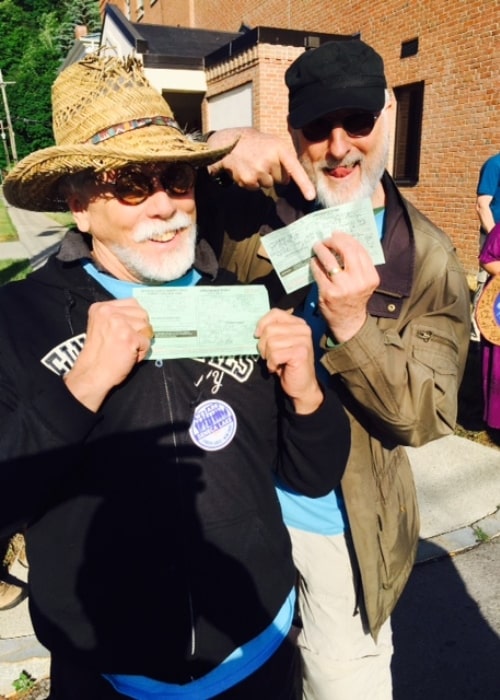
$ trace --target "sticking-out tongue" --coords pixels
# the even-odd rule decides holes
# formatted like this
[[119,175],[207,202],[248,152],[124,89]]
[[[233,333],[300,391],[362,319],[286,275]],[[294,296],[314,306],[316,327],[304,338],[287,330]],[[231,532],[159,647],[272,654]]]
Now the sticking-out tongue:
[[352,168],[342,167],[340,166],[330,170],[330,175],[337,178],[343,178],[347,176],[352,173]]

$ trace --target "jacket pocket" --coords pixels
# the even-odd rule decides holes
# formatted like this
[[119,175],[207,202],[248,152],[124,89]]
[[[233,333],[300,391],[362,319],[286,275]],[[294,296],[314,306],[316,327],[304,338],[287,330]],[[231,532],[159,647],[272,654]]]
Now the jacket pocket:
[[[434,409],[441,422],[441,428],[439,432],[430,434],[427,439],[432,439],[452,432],[455,426],[458,409],[458,390],[460,369],[459,364],[459,349],[454,339],[445,333],[429,327],[420,326],[415,329],[413,341],[413,357],[425,370],[431,376],[434,385],[433,394]],[[428,410],[432,410],[430,405]]]
[[459,365],[459,349],[455,340],[449,335],[440,330],[429,326],[423,326],[419,325],[414,330],[412,342],[414,359],[419,362],[427,368],[433,371],[434,375],[440,375],[444,378],[457,376]]

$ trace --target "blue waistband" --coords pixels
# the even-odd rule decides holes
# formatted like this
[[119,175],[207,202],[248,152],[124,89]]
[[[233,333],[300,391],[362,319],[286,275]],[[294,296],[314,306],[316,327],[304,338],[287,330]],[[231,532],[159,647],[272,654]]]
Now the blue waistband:
[[137,700],[208,700],[238,684],[257,670],[272,656],[286,637],[291,627],[295,609],[295,590],[292,590],[272,623],[258,636],[234,651],[217,667],[203,677],[184,685],[169,684],[142,676],[103,674],[104,678],[108,680],[118,692]]

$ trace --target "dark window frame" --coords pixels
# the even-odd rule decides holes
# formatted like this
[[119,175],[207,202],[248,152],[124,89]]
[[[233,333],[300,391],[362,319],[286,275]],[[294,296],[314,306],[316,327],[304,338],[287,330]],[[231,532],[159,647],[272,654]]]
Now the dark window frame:
[[393,176],[396,183],[400,186],[414,186],[418,184],[419,179],[422,127],[424,100],[424,81],[404,85],[393,88],[397,107],[394,149]]
[[412,39],[402,42],[401,47],[400,58],[402,59],[407,58],[413,56],[417,54],[419,49],[419,39],[420,38],[416,37]]

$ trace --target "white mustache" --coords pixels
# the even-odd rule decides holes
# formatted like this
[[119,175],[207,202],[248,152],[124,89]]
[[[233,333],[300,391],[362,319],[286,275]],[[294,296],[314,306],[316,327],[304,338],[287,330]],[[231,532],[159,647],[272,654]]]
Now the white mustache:
[[332,170],[338,167],[344,167],[348,168],[353,167],[363,160],[358,156],[354,158],[347,158],[342,160],[338,160],[326,158],[323,162],[318,164],[318,168],[321,170],[325,169]]
[[156,236],[160,236],[172,232],[189,228],[193,225],[193,220],[189,215],[183,212],[177,212],[172,218],[166,221],[160,221],[152,223],[148,222],[145,222],[139,225],[133,236],[134,241],[139,243],[150,239]]

